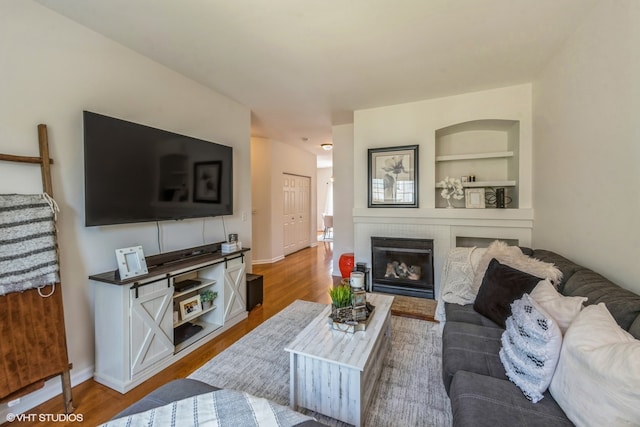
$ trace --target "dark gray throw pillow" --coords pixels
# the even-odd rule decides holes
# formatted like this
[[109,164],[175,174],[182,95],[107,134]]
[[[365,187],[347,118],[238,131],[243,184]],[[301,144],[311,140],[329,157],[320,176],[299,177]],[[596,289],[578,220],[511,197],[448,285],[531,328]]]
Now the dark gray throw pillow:
[[533,289],[542,279],[500,263],[494,257],[490,262],[485,274],[474,303],[473,309],[488,318],[504,328],[506,320],[511,314],[511,303],[517,299],[521,298],[524,293],[530,293]]

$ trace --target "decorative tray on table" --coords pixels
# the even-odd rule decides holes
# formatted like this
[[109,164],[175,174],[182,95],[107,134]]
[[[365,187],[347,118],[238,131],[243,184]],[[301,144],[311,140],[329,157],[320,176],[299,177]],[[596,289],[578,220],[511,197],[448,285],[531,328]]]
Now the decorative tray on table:
[[365,331],[368,323],[372,315],[375,308],[374,306],[367,302],[364,306],[354,308],[353,306],[338,308],[332,306],[332,312],[329,316],[328,322],[332,329],[344,332],[354,333],[360,331]]

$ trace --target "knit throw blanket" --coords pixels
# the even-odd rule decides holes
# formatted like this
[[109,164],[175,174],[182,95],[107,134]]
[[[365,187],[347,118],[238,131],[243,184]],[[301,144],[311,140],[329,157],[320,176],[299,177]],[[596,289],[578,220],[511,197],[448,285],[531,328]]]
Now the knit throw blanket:
[[291,427],[314,419],[280,405],[276,404],[266,399],[253,396],[247,393],[226,389],[222,389],[173,402],[160,407],[107,422],[100,427],[178,427],[185,426],[218,427],[264,427],[268,426]]
[[441,284],[439,290],[439,295],[435,315],[435,319],[440,322],[442,328],[446,320],[445,305],[446,302],[462,305],[473,303],[478,290],[473,288],[475,269],[486,249],[473,247],[461,247],[452,249],[447,255],[441,276]]
[[59,282],[58,273],[59,269],[55,236],[55,202],[46,195],[13,195],[0,195],[0,295],[5,295],[12,292],[19,292],[34,288],[38,288]]

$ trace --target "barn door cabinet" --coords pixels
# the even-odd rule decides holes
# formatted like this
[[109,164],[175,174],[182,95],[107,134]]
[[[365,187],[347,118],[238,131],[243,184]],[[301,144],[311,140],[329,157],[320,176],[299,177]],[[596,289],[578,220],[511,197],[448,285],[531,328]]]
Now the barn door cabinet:
[[[121,281],[115,271],[90,276],[94,294],[95,344],[95,380],[121,393],[125,393],[247,317],[246,306],[246,265],[245,254],[249,249],[223,254],[217,250],[218,245],[210,245],[146,258],[149,269],[149,274]],[[217,297],[210,306],[200,303],[201,295],[206,289],[216,293]]]

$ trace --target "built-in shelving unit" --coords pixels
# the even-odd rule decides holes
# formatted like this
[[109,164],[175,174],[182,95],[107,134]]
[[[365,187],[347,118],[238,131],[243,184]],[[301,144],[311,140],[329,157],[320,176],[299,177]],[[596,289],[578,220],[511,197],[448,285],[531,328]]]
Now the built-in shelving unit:
[[[483,181],[467,182],[463,183],[463,187],[468,188],[494,187],[514,187],[517,185],[517,181],[513,180],[506,180],[504,181]],[[436,188],[443,188],[443,185],[436,185]]]
[[[199,333],[192,336],[186,338],[178,343],[174,343],[175,347],[175,354],[190,346],[199,340],[215,331],[223,326],[222,324],[211,323],[203,320],[203,316],[188,321],[191,325],[198,326],[202,328]],[[203,315],[207,313],[212,312],[216,310],[220,311],[217,306],[213,306],[213,307],[204,311]]]
[[[463,186],[467,188],[486,188],[488,193],[498,188],[505,188],[506,194],[511,201],[507,208],[518,208],[519,154],[519,122],[512,120],[502,120],[494,119],[469,121],[436,130],[435,157],[436,183],[448,176],[459,179],[463,177],[474,176],[476,181],[463,182]],[[446,208],[446,200],[440,196],[440,192],[436,192],[435,208]],[[465,200],[453,201],[455,207],[465,207]],[[443,187],[436,185],[437,189]]]
[[[189,322],[197,322],[199,321],[199,317],[217,308],[216,304],[211,306],[205,309],[203,309],[201,313],[199,313],[198,317],[190,318],[183,319],[176,322],[174,322],[174,329],[177,327]],[[174,345],[175,344],[177,348],[180,345],[174,341]]]
[[223,290],[218,281],[223,278],[220,274],[222,270],[222,265],[216,263],[215,265],[178,275],[171,279],[175,290],[180,288],[180,283],[187,281],[201,282],[199,284],[173,294],[174,344],[176,353],[187,347],[197,340],[223,326],[224,323],[222,309],[218,309],[217,304],[207,307],[201,302],[198,310],[194,315],[183,318],[180,306],[181,302],[192,300],[199,295],[208,290],[214,292],[221,298]]
[[458,161],[463,160],[491,159],[494,158],[507,158],[515,156],[513,151],[505,151],[503,152],[477,153],[473,154],[466,154],[452,155],[440,156],[436,157],[436,162]]
[[[204,288],[211,287],[211,285],[215,284],[217,282],[214,280],[208,280],[203,282],[199,285],[193,288],[191,288],[182,292],[175,292],[173,297],[175,299],[184,295],[192,294],[195,291],[197,291]],[[180,284],[178,283],[182,280],[178,280],[174,278],[174,288],[176,284]]]

